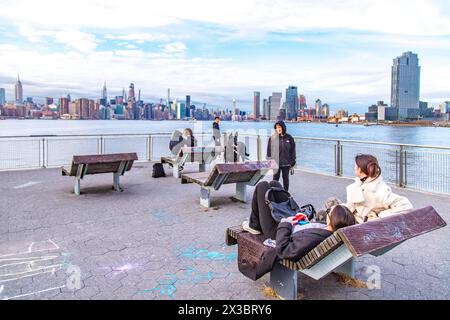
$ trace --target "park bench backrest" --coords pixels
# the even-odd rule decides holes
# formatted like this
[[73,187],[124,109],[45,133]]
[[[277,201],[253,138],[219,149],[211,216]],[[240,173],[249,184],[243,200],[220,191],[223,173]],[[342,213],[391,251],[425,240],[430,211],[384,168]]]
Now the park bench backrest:
[[127,161],[127,165],[124,169],[124,171],[129,171],[132,166],[134,161],[138,159],[137,154],[135,153],[118,153],[114,154],[92,155],[85,155],[73,156],[73,159],[70,171],[70,176],[76,176],[78,171],[78,165],[88,165],[85,174],[93,174],[104,173],[117,172],[122,161]]
[[239,163],[228,163],[216,164],[215,166],[204,183],[205,186],[212,186],[217,189],[224,184],[238,183],[243,182],[249,183],[254,186],[260,179],[253,179],[257,173],[266,174],[270,170],[274,170],[278,168],[276,162],[272,160],[268,161],[259,161]]
[[379,251],[409,239],[434,230],[446,226],[446,223],[433,207],[429,206],[406,213],[393,215],[382,219],[379,219],[341,229],[337,231],[340,237],[351,252],[353,256],[357,257]]
[[177,156],[180,158],[186,157],[186,161],[191,162],[208,163],[212,161],[218,154],[218,150],[214,147],[184,147],[180,150],[180,154],[182,151],[183,155],[182,157]]

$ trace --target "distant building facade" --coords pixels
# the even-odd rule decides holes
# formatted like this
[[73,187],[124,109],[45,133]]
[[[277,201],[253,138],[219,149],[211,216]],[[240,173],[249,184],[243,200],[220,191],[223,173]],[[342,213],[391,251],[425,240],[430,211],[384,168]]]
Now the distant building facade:
[[253,95],[253,110],[254,118],[256,119],[260,118],[260,92],[255,91]]
[[286,106],[285,110],[286,114],[286,119],[289,120],[296,120],[298,114],[299,104],[298,94],[298,90],[296,86],[289,86],[286,90]]
[[406,120],[417,119],[420,114],[419,104],[420,92],[420,68],[417,54],[410,52],[406,52],[401,56],[395,58],[393,62],[391,80],[391,107],[397,108],[398,114],[398,120]]

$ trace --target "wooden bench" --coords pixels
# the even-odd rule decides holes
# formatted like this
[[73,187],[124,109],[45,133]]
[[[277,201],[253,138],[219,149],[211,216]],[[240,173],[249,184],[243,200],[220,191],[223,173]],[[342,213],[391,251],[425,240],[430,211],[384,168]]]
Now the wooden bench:
[[62,166],[62,176],[75,176],[74,194],[80,195],[80,184],[81,180],[86,175],[105,173],[113,173],[113,188],[117,191],[121,191],[119,181],[119,177],[131,169],[134,161],[139,159],[138,158],[136,153],[116,153],[118,154],[86,155],[73,156],[73,159],[71,167],[67,169]]
[[186,163],[199,163],[199,172],[204,172],[205,170],[206,164],[210,164],[217,156],[223,152],[223,147],[182,147],[180,151],[176,157],[161,157],[161,163],[165,163],[169,164],[173,166],[173,176],[179,179],[181,170]]
[[[282,297],[286,299],[296,299],[297,295],[298,277],[297,272],[300,272],[316,280],[320,279],[332,272],[340,272],[354,278],[355,266],[354,268],[355,258],[367,254],[379,256],[389,251],[406,240],[446,226],[445,222],[432,206],[415,210],[408,213],[396,215],[340,229],[317,246],[298,261],[280,260],[270,273],[270,282],[273,289]],[[235,245],[240,233],[245,232],[240,225],[226,229],[226,245]]]
[[181,183],[195,183],[201,186],[200,204],[205,207],[209,208],[211,205],[211,191],[220,189],[221,186],[225,184],[236,184],[236,193],[234,198],[242,202],[246,202],[246,185],[254,186],[269,172],[278,168],[276,162],[272,160],[268,161],[262,161],[238,163],[228,163],[216,164],[209,173],[205,172],[188,174],[183,174],[181,177]]

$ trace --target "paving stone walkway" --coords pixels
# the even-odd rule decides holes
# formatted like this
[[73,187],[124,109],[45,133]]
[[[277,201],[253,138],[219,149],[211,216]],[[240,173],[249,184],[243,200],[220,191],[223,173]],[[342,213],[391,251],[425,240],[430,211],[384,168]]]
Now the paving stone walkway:
[[[59,169],[48,169],[0,172],[0,299],[269,299],[262,291],[269,281],[268,275],[254,282],[241,275],[236,267],[237,248],[225,246],[224,237],[226,227],[239,224],[249,216],[250,210],[249,204],[233,202],[229,197],[233,195],[233,186],[227,185],[213,194],[212,208],[204,209],[199,204],[199,187],[193,184],[183,185],[173,177],[151,179],[151,163],[138,163],[120,180],[125,191],[118,193],[111,190],[112,174],[88,176],[81,183],[82,196],[73,195],[73,179],[61,176]],[[381,288],[372,290],[347,286],[332,273],[318,282],[300,274],[299,299],[450,299],[450,228],[446,227],[434,232],[409,240],[383,256],[358,258],[356,262],[357,279],[365,282],[375,270],[381,271]],[[351,181],[347,179],[298,171],[291,179],[291,191],[299,203],[312,203],[319,209],[329,196],[345,197],[345,188]],[[401,189],[394,190],[409,197],[415,207],[433,205],[446,221],[450,222],[450,197],[422,193]],[[249,200],[253,189],[249,188],[248,194]],[[195,166],[184,170],[194,170]]]

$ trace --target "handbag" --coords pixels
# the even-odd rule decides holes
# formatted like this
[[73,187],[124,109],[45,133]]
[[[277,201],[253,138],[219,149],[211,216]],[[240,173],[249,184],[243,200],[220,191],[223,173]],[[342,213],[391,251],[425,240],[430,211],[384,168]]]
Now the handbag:
[[155,178],[164,177],[166,176],[164,171],[163,164],[161,163],[155,163],[153,166],[152,177]]
[[238,245],[238,268],[241,273],[252,280],[256,280],[272,270],[275,262],[277,261],[276,248],[265,246],[263,243],[267,237],[261,234],[259,235],[255,235],[247,232],[243,232],[238,235],[237,241]]
[[[272,216],[275,221],[279,223],[281,219],[296,215],[300,210],[299,206],[290,194],[289,192],[281,188],[275,187],[271,187],[266,191],[265,196],[265,203],[269,206]],[[276,192],[283,196],[288,200],[279,202],[269,200],[270,194]]]

